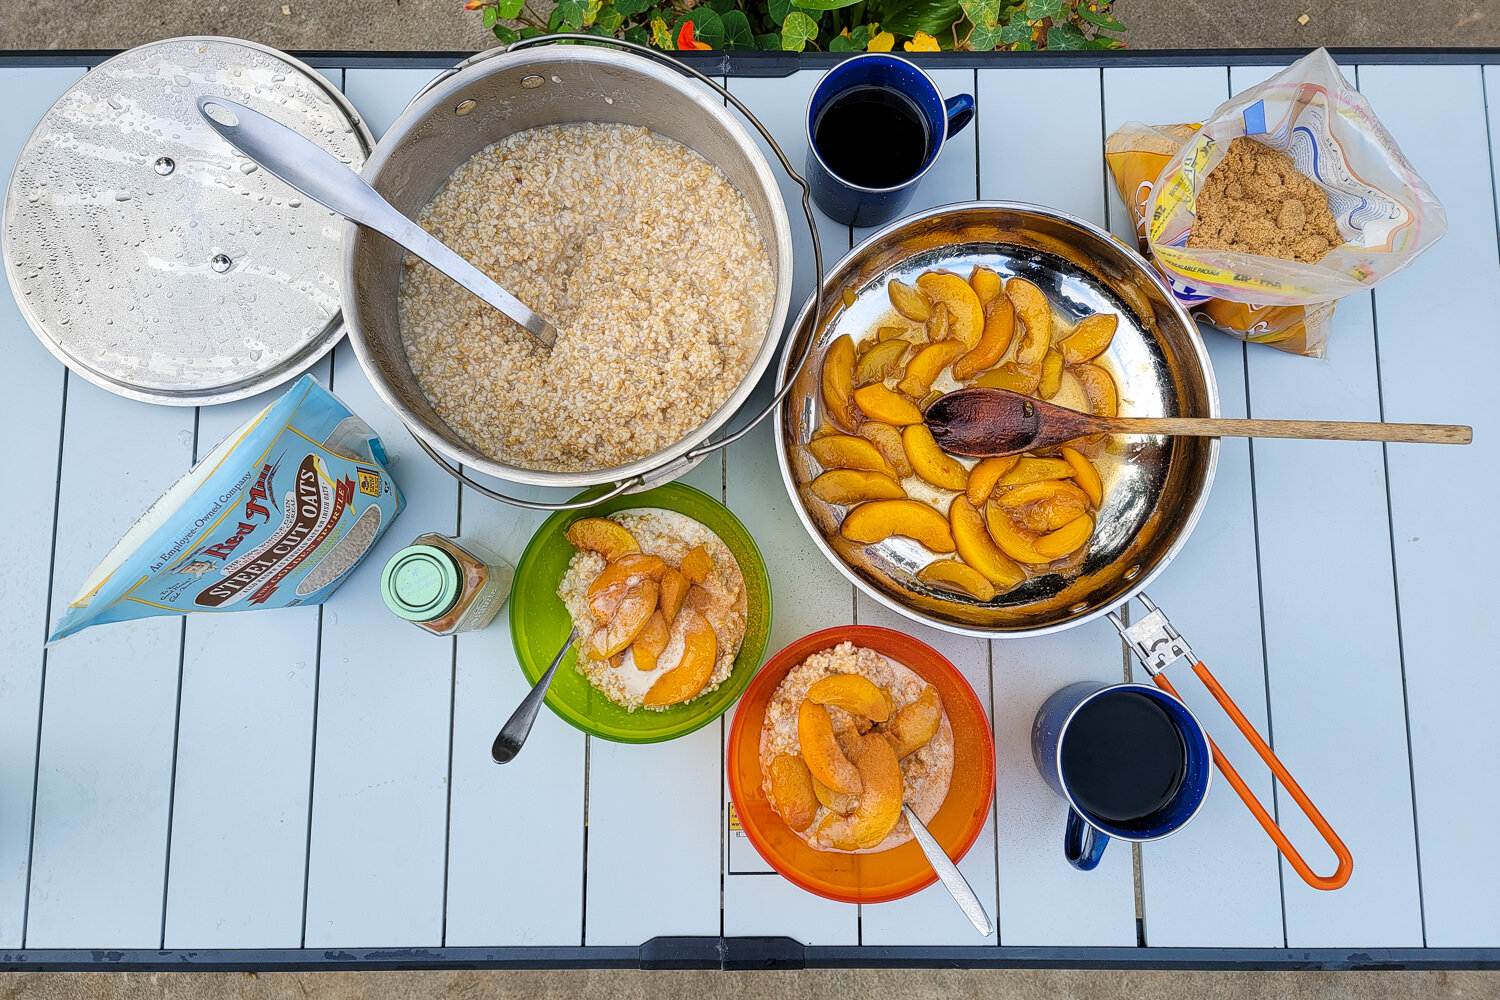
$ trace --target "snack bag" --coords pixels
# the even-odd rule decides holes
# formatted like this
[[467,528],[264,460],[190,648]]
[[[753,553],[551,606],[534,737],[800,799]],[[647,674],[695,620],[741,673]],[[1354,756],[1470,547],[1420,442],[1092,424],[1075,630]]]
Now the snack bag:
[[[1130,210],[1145,251],[1193,316],[1236,337],[1308,356],[1323,356],[1335,299],[1368,289],[1411,262],[1446,231],[1445,210],[1358,93],[1348,86],[1327,51],[1319,48],[1263,83],[1230,99],[1201,124],[1151,127],[1132,121],[1108,137],[1105,157],[1122,198]],[[1197,214],[1198,198],[1211,171],[1223,160],[1233,139],[1245,136],[1290,156],[1298,170],[1326,194],[1343,243],[1312,264],[1240,251],[1187,246]]]
[[385,451],[372,430],[311,376],[304,376],[274,403],[241,426],[151,505],[95,570],[55,624],[49,642],[99,623],[197,611],[222,612],[322,603],[361,560],[405,503],[386,467]]

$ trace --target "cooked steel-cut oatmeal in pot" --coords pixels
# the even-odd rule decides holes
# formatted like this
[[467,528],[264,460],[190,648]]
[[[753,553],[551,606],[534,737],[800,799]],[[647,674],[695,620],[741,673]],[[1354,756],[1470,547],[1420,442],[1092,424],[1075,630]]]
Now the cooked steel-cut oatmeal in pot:
[[764,791],[776,812],[799,837],[818,850],[865,853],[889,850],[912,839],[910,825],[902,814],[903,799],[924,823],[933,820],[947,795],[954,766],[954,734],[938,691],[909,668],[867,648],[846,642],[808,657],[781,680],[767,707],[758,744]]
[[503,463],[537,471],[587,471],[615,467],[662,451],[705,423],[744,379],[767,332],[775,294],[775,278],[764,240],[746,201],[719,169],[682,144],[631,125],[584,123],[540,127],[512,135],[478,153],[456,171],[420,215],[420,225],[558,326],[559,335],[550,353],[515,323],[415,257],[406,257],[400,296],[401,333],[413,373],[439,415],[474,448]]
[[577,669],[609,699],[631,711],[641,707],[658,711],[714,691],[731,675],[747,626],[748,597],[743,573],[729,547],[709,528],[679,512],[650,507],[617,512],[606,518],[588,516],[572,523],[564,534],[576,550],[559,584],[558,595],[567,607],[577,633]]

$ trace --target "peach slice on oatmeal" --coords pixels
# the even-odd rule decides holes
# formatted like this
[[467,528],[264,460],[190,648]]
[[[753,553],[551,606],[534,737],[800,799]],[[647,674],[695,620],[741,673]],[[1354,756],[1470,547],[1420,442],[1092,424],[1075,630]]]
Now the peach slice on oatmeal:
[[847,816],[828,816],[820,823],[814,837],[821,843],[839,850],[850,851],[875,847],[883,841],[895,827],[901,816],[904,791],[903,776],[894,750],[884,738],[872,733],[862,738],[858,756],[858,765],[865,789],[852,813]]
[[976,265],[972,269],[969,279],[969,283],[980,302],[982,308],[987,308],[1001,294],[1003,287],[1003,281],[998,273],[987,267],[980,265]]
[[871,443],[890,467],[891,472],[898,480],[915,474],[906,456],[900,432],[896,427],[881,421],[871,420],[861,425],[858,434]]
[[1080,321],[1071,334],[1058,343],[1067,364],[1075,365],[1090,361],[1109,347],[1118,325],[1118,315],[1110,313],[1097,313],[1089,316]]
[[770,763],[768,769],[771,805],[787,825],[796,831],[802,831],[812,824],[819,806],[819,800],[814,790],[812,777],[804,761],[799,757],[788,754],[778,754]]
[[814,704],[833,705],[877,723],[889,718],[890,704],[884,691],[868,679],[857,674],[835,674],[821,679],[810,686],[805,697]]
[[1033,283],[1023,278],[1013,277],[1006,282],[1005,291],[1014,304],[1017,315],[1024,328],[1024,336],[1017,349],[1016,360],[1020,366],[1040,365],[1051,343],[1052,321],[1051,307],[1045,294]]
[[816,796],[820,804],[833,812],[843,815],[851,814],[857,804],[857,797],[834,791],[813,776],[812,785]]
[[623,526],[606,518],[598,517],[587,517],[573,522],[564,533],[566,540],[577,549],[597,552],[607,560],[612,562],[627,554],[640,552],[640,547],[634,536]]
[[962,342],[965,349],[972,349],[979,342],[985,323],[985,317],[982,304],[973,287],[960,275],[944,271],[930,271],[917,278],[917,285],[930,300],[946,309],[948,314],[949,337]]
[[854,469],[876,472],[895,477],[897,472],[872,440],[864,436],[834,434],[810,441],[808,447],[812,454],[825,469]]
[[1089,460],[1078,451],[1065,445],[1061,450],[1061,454],[1072,470],[1072,478],[1088,496],[1093,505],[1097,507],[1103,502],[1103,483],[1097,471]]
[[939,588],[967,595],[981,601],[990,601],[996,594],[995,586],[971,566],[957,560],[937,560],[922,568],[916,575],[917,579]]
[[660,582],[660,609],[668,624],[673,621],[683,605],[691,583],[685,575],[678,570],[667,568]]
[[659,656],[668,643],[670,634],[667,620],[659,607],[650,617],[631,646],[634,664],[641,671],[650,671],[655,669]]
[[854,430],[858,425],[860,417],[852,398],[854,384],[855,348],[852,340],[847,334],[834,340],[825,353],[821,377],[821,388],[824,404],[832,421],[847,430]]
[[1025,579],[1025,573],[995,542],[987,531],[983,515],[964,496],[954,498],[950,506],[949,517],[959,557],[969,566],[996,587],[1008,589],[1017,585]]
[[844,518],[839,531],[847,540],[862,544],[873,544],[895,535],[912,538],[934,552],[949,553],[954,551],[954,544],[947,520],[929,504],[910,499],[868,501],[856,507]]
[[931,306],[927,298],[917,286],[909,285],[893,278],[887,286],[888,294],[892,304],[901,315],[916,322],[925,323],[931,313]]
[[615,615],[631,586],[640,580],[661,580],[668,567],[658,556],[630,552],[611,563],[589,584],[586,594],[591,612],[597,621],[607,621]]
[[662,707],[680,703],[696,696],[705,688],[714,671],[718,654],[717,637],[710,623],[700,613],[689,611],[683,632],[683,654],[677,665],[659,676],[645,695],[643,704],[652,707]]
[[957,340],[942,340],[920,348],[906,365],[903,376],[896,386],[900,391],[914,398],[924,397],[929,391],[941,371],[966,350],[965,345]]
[[900,484],[893,478],[882,473],[851,469],[833,469],[818,476],[811,485],[812,492],[826,502],[838,505],[849,505],[869,500],[902,498],[906,495]]
[[693,583],[703,583],[707,578],[713,567],[713,561],[706,547],[700,544],[692,549],[683,559],[679,568],[681,573]]
[[874,383],[855,390],[854,400],[859,410],[868,418],[899,426],[922,423],[922,413],[911,401],[880,383]]
[[904,429],[902,437],[908,460],[918,476],[931,484],[945,489],[961,491],[966,488],[968,480],[968,469],[940,449],[926,424],[914,424]]
[[590,638],[589,655],[595,659],[608,659],[621,652],[631,645],[658,608],[659,584],[649,578],[636,581],[630,584],[613,616],[603,628],[596,630]]
[[888,741],[898,760],[903,759],[930,741],[939,729],[942,715],[942,701],[935,687],[927,685],[916,700],[900,709],[884,727],[884,737]]
[[1017,464],[1018,456],[984,458],[970,470],[965,491],[969,502],[977,508],[982,506],[990,496],[999,480]]
[[953,375],[955,379],[963,381],[993,366],[1003,357],[1013,338],[1015,326],[1015,307],[1007,296],[1000,295],[988,307],[981,336],[973,348],[953,365]]
[[813,776],[834,791],[855,795],[863,793],[863,782],[858,771],[845,755],[835,735],[830,714],[824,706],[805,700],[799,706],[797,729],[801,754]]

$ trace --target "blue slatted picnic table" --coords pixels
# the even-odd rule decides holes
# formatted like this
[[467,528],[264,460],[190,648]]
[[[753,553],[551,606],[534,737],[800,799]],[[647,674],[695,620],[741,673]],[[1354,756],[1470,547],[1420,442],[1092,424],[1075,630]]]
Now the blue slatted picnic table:
[[[1335,893],[1309,889],[1285,863],[1225,783],[1183,833],[1132,851],[1116,845],[1092,874],[1070,869],[1060,847],[1065,807],[1034,772],[1028,730],[1041,700],[1068,681],[1142,676],[1105,620],[1044,638],[990,641],[941,633],[898,617],[856,591],[820,555],[791,511],[766,425],[685,477],[739,514],[766,555],[777,606],[768,648],[849,621],[893,626],[929,642],[963,670],[991,714],[997,749],[995,812],[960,867],[998,922],[998,936],[983,941],[938,885],[898,902],[857,907],[810,896],[769,870],[731,820],[723,775],[726,720],[670,743],[631,747],[588,738],[544,711],[523,756],[502,769],[488,760],[494,731],[527,689],[505,623],[456,638],[433,638],[388,614],[377,593],[385,559],[419,530],[473,535],[515,562],[542,516],[469,493],[428,460],[376,396],[346,343],[312,370],[382,434],[410,507],[328,604],[240,615],[167,617],[97,628],[44,649],[47,622],[145,506],[270,396],[196,410],[130,402],[72,376],[39,345],[7,295],[0,296],[0,426],[5,434],[0,557],[0,967],[322,967],[341,964],[623,964],[1114,963],[1492,964],[1500,960],[1500,869],[1487,859],[1500,817],[1500,672],[1490,632],[1500,613],[1492,578],[1500,550],[1490,518],[1500,486],[1500,278],[1494,149],[1500,142],[1500,67],[1481,54],[1341,63],[1449,211],[1449,233],[1410,269],[1337,307],[1327,359],[1302,359],[1205,331],[1225,416],[1472,423],[1470,448],[1226,439],[1207,512],[1179,557],[1150,590],[1345,838],[1356,859],[1352,881]],[[1132,223],[1107,179],[1102,139],[1125,121],[1191,122],[1292,59],[1201,55],[1072,59],[932,58],[928,65],[944,94],[974,93],[978,121],[949,144],[910,210],[979,198],[1031,201],[1068,211],[1133,241]],[[33,123],[97,57],[0,58],[0,174],[7,174]],[[445,59],[318,59],[379,135]],[[803,106],[823,64],[804,59],[782,75],[740,75],[751,63],[725,65],[727,83],[801,163]],[[1334,859],[1204,690],[1184,671],[1176,686],[1320,871]],[[829,264],[867,234],[823,219],[819,233]],[[797,304],[815,281],[807,234],[797,236]]]

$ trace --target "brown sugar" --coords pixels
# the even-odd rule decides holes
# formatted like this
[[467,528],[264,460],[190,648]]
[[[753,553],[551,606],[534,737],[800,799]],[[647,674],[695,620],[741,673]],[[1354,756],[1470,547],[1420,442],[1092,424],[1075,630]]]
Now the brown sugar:
[[1187,245],[1191,248],[1224,249],[1309,263],[1315,263],[1345,241],[1337,226],[1326,194],[1309,178],[1299,172],[1290,156],[1243,136],[1232,141],[1223,160],[1209,173],[1198,196],[1196,218]]

